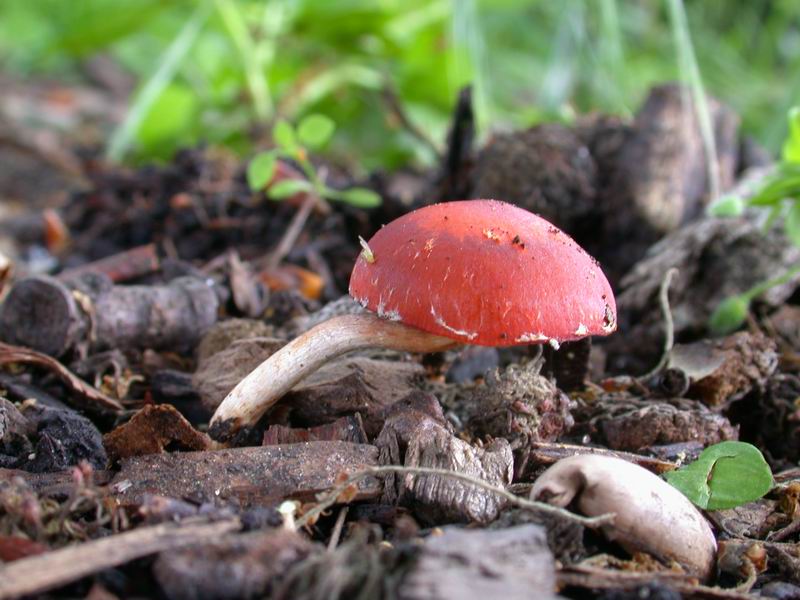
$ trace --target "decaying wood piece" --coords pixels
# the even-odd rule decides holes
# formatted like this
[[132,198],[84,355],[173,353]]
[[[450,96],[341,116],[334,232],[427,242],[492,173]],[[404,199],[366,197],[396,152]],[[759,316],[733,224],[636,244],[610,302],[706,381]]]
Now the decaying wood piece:
[[108,459],[102,443],[102,435],[94,423],[76,411],[69,409],[56,409],[35,404],[28,404],[23,407],[22,412],[37,430],[31,438],[35,442],[34,451],[21,457],[20,462],[13,466],[33,472],[48,472],[64,470],[86,461],[95,469],[104,469]]
[[249,373],[284,345],[286,341],[272,337],[246,337],[234,341],[222,350],[208,355],[201,359],[195,372],[192,376],[192,386],[198,391],[203,406],[207,411],[212,412],[216,409],[231,390]]
[[494,135],[480,153],[476,162],[472,198],[497,198],[514,204],[540,215],[574,237],[582,244],[581,232],[587,227],[589,221],[596,216],[597,166],[585,143],[575,131],[563,125],[550,123],[541,125],[519,132]]
[[72,350],[85,348],[94,351],[110,348],[131,349],[156,348],[192,348],[208,328],[216,321],[218,301],[215,291],[206,281],[192,277],[178,278],[163,286],[115,286],[106,275],[89,272],[67,284],[48,276],[29,277],[16,282],[0,308],[0,330],[6,341],[35,349],[57,358]]
[[43,367],[52,372],[75,394],[75,399],[85,407],[94,410],[106,409],[107,410],[120,411],[125,408],[116,400],[110,397],[81,380],[59,362],[48,355],[23,347],[10,345],[0,342],[0,365],[16,363],[33,365]]
[[533,476],[537,466],[549,466],[563,459],[580,455],[595,455],[616,457],[638,465],[655,473],[662,473],[676,469],[678,465],[674,462],[623,451],[611,450],[605,448],[563,443],[547,442],[533,442],[531,446],[531,450],[529,459],[528,470],[520,476],[524,479]]
[[18,560],[5,566],[0,565],[0,599],[7,599],[42,593],[53,588],[76,581],[88,575],[158,552],[197,544],[239,529],[241,525],[237,518],[210,523],[205,520],[161,524],[149,527],[141,527],[128,532],[52,551],[45,554]]
[[393,404],[414,391],[423,382],[424,368],[415,362],[378,360],[367,358],[355,357],[341,359],[326,365],[297,386],[285,396],[292,422],[305,425],[315,425],[329,422],[340,416],[359,412],[363,421],[365,431],[370,438],[375,437],[383,426],[386,412]]
[[[711,190],[707,169],[708,160],[689,89],[675,84],[667,84],[654,87],[636,116],[632,134],[626,141],[617,157],[616,176],[610,187],[616,197],[616,210],[609,215],[620,220],[630,220],[632,213],[639,226],[650,228],[651,242],[701,213],[705,204],[712,199],[709,194]],[[739,118],[731,109],[709,96],[707,100],[712,121],[717,158],[716,172],[719,176],[720,192],[728,189],[734,184],[738,158],[738,140]],[[631,229],[628,224],[618,231]]]
[[709,525],[702,515],[683,494],[662,479],[645,469],[621,459],[604,456],[581,455],[561,460],[537,479],[531,491],[531,499],[545,501],[564,508],[574,501],[581,512],[589,517],[611,512],[615,514],[613,522],[602,526],[604,534],[631,553],[641,551],[648,552],[665,561],[676,561],[690,573],[704,579],[710,578],[716,555],[716,539]]
[[280,578],[290,568],[313,552],[322,549],[294,531],[279,528],[258,531],[242,534],[231,534],[218,539],[205,540],[191,546],[161,552],[153,567],[153,573],[165,596],[171,600],[210,598],[252,598],[261,597],[268,592],[273,581]]
[[[378,450],[375,446],[342,442],[308,442],[296,444],[237,448],[214,451],[156,454],[141,456],[123,461],[120,471],[111,482],[111,493],[121,505],[139,505],[146,494],[205,500],[234,501],[245,506],[261,506],[281,502],[285,497],[309,501],[314,499],[315,494],[332,486],[340,473],[356,471],[364,467],[377,465]],[[367,478],[358,485],[356,499],[374,498],[380,495],[383,486],[374,478]]]
[[[74,473],[71,469],[46,473],[33,473],[17,469],[0,468],[0,482],[10,482],[16,479],[22,480],[32,490],[41,497],[67,497],[75,487]],[[112,473],[108,471],[100,471],[94,470],[91,477],[96,485],[104,485],[111,479]]]
[[[742,293],[759,283],[784,274],[787,267],[800,263],[800,249],[787,241],[781,231],[775,230],[765,235],[760,224],[745,218],[725,219],[707,217],[700,219],[681,228],[654,245],[623,279],[621,292],[617,294],[620,328],[627,335],[610,337],[606,346],[613,369],[622,372],[644,372],[656,363],[661,353],[663,334],[662,318],[658,303],[659,289],[667,271],[672,268],[679,269],[670,286],[670,304],[676,338],[705,331],[711,314],[722,300]],[[771,288],[758,298],[758,302],[770,307],[778,306],[792,294],[800,279],[800,274],[785,283]]]
[[259,338],[276,338],[275,328],[259,320],[238,318],[229,318],[216,323],[205,333],[197,346],[195,353],[198,363],[202,363],[214,355],[228,348],[235,342],[246,339]]
[[160,267],[160,259],[156,244],[152,243],[133,248],[83,265],[62,271],[57,277],[61,280],[67,282],[89,272],[105,274],[114,284],[132,280],[158,271]]
[[106,434],[102,440],[109,458],[112,462],[129,457],[164,452],[168,446],[172,450],[206,450],[211,448],[212,442],[207,436],[194,429],[188,421],[171,405],[146,405],[127,422]]
[[[408,467],[430,467],[460,472],[486,481],[501,488],[508,486],[513,479],[513,455],[508,442],[503,439],[495,440],[481,448],[473,446],[451,434],[443,427],[428,422],[412,434],[405,453],[404,465]],[[488,523],[495,519],[506,503],[504,499],[483,489],[462,481],[434,475],[409,475],[399,476],[399,502],[409,508],[418,519],[427,524],[436,524],[458,522]]]
[[515,455],[515,469],[517,473],[525,469],[530,442],[554,441],[569,430],[574,423],[570,410],[572,401],[548,379],[540,374],[542,361],[530,361],[522,365],[512,364],[504,370],[489,373],[484,384],[475,387],[467,393],[462,403],[467,416],[467,427],[475,436],[508,440]]
[[573,414],[577,422],[572,434],[588,436],[592,443],[605,445],[608,449],[638,452],[647,447],[666,446],[688,442],[695,442],[704,447],[721,441],[738,439],[738,430],[726,417],[707,407],[701,401],[684,398],[636,397],[626,391],[604,393],[588,401],[579,400]]
[[442,534],[429,536],[422,547],[415,565],[402,582],[399,593],[404,600],[485,600],[491,598],[518,600],[533,598],[555,598],[556,581],[554,559],[548,547],[544,530],[540,526],[529,524],[502,529],[486,530],[465,530],[452,527],[445,527]]
[[369,441],[359,413],[337,419],[331,423],[308,428],[292,428],[280,425],[271,425],[263,435],[262,445],[270,445],[296,443],[312,441],[340,441],[366,445]]
[[768,382],[778,366],[778,356],[775,341],[760,333],[740,332],[718,340],[705,340],[685,345],[676,345],[671,351],[668,363],[669,368],[681,370],[686,374],[689,384],[686,396],[698,399],[708,406],[716,407],[738,399],[755,389],[765,389]]

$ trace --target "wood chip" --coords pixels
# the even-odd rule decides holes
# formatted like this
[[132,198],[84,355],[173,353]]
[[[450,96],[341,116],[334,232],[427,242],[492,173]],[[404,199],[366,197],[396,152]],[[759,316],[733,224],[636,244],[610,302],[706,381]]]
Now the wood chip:
[[168,446],[173,450],[207,450],[213,444],[208,436],[195,430],[187,420],[171,405],[146,405],[127,422],[104,436],[103,442],[111,462],[130,457],[164,452]]
[[[309,442],[272,446],[235,448],[215,451],[157,454],[136,457],[123,461],[121,469],[111,483],[111,490],[118,503],[125,505],[139,505],[146,494],[201,500],[234,500],[245,506],[260,506],[273,504],[288,498],[310,501],[314,499],[316,494],[334,485],[337,475],[377,465],[378,450],[375,446],[342,442]],[[376,478],[367,478],[359,484],[356,499],[376,498],[381,492],[383,486]]]
[[161,551],[197,544],[207,540],[213,540],[226,533],[240,529],[239,519],[232,518],[210,523],[205,520],[198,522],[169,523],[148,527],[141,527],[132,531],[72,546],[68,546],[42,555],[21,559],[0,568],[0,600],[40,593],[78,580],[88,575]]
[[445,528],[442,534],[428,537],[414,568],[405,578],[399,595],[406,600],[484,600],[488,598],[502,598],[506,600],[542,599],[555,598],[555,578],[553,557],[548,548],[544,529],[536,525],[523,525],[499,530],[463,530],[453,527]]

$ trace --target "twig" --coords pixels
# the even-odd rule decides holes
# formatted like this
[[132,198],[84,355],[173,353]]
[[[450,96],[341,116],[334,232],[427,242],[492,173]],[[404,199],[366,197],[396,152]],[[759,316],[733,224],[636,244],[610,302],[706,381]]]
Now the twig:
[[63,271],[57,277],[63,281],[78,277],[88,272],[93,272],[105,274],[115,283],[125,282],[134,279],[153,273],[161,268],[160,261],[156,244],[152,243],[140,246],[114,254],[105,258]]
[[88,400],[97,404],[103,408],[119,411],[125,410],[123,405],[118,401],[104,394],[80,379],[65,367],[61,363],[49,356],[24,347],[10,345],[0,342],[0,365],[15,363],[31,364],[43,367],[52,372],[73,391]]
[[200,522],[186,520],[180,523],[169,523],[139,528],[132,531],[52,551],[44,554],[18,560],[5,566],[0,566],[0,600],[41,593],[78,580],[88,575],[158,552],[217,539],[222,535],[240,529],[241,525],[237,517],[210,523],[204,519]]
[[338,544],[343,528],[346,517],[349,510],[349,506],[343,506],[338,515],[327,547],[328,551],[334,550]]
[[661,358],[654,368],[645,374],[637,378],[641,382],[646,381],[663,370],[668,363],[674,343],[674,324],[669,303],[669,288],[673,277],[678,273],[678,269],[673,267],[667,270],[662,280],[659,292],[659,302],[664,322],[665,338]]
[[193,45],[209,16],[210,12],[209,0],[197,4],[190,18],[186,20],[178,34],[159,59],[158,67],[138,93],[124,120],[112,134],[106,152],[106,158],[112,161],[120,161],[129,150],[137,131],[155,102],[172,81],[184,59]]
[[266,266],[267,270],[274,270],[289,253],[294,245],[304,226],[312,210],[319,200],[316,194],[308,192],[305,196],[301,205],[294,215],[277,246],[269,255]]
[[505,499],[511,504],[519,508],[557,515],[561,517],[591,528],[595,528],[614,520],[614,514],[610,513],[594,517],[586,517],[574,514],[567,510],[541,502],[524,499],[485,481],[464,473],[442,469],[426,467],[411,467],[391,465],[364,468],[354,473],[319,497],[319,503],[300,517],[296,522],[298,528],[312,524],[325,511],[338,502],[339,497],[353,484],[365,478],[396,473],[410,475],[431,475],[450,478],[465,482],[495,494]]

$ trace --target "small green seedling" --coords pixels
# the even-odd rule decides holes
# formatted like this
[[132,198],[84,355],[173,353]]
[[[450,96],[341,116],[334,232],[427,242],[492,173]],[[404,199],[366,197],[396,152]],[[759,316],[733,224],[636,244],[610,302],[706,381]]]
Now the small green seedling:
[[[769,230],[777,218],[782,218],[783,229],[788,239],[796,246],[800,247],[800,107],[794,107],[788,112],[789,134],[782,148],[782,157],[774,172],[765,178],[757,192],[751,197],[747,199],[732,195],[723,196],[709,207],[708,213],[714,216],[725,217],[740,216],[747,207],[761,207],[769,211],[765,224],[765,231]],[[717,307],[710,317],[709,326],[714,333],[727,334],[739,328],[745,321],[753,300],[773,287],[788,282],[800,271],[800,263],[788,269],[784,274],[754,286],[740,295],[725,299]]]
[[732,508],[758,499],[765,495],[773,485],[772,473],[761,452],[751,444],[735,441],[725,441],[706,448],[695,461],[677,470],[664,474],[666,480],[685,495],[698,507],[705,510],[718,510]]
[[[381,205],[381,197],[370,189],[356,187],[343,190],[333,189],[325,184],[308,158],[308,150],[320,150],[329,142],[335,130],[335,123],[329,118],[320,114],[313,114],[302,119],[296,129],[288,121],[280,120],[275,124],[272,134],[276,147],[272,150],[260,153],[254,157],[248,165],[247,174],[248,184],[253,191],[263,190],[268,186],[268,196],[273,200],[283,200],[299,193],[312,193],[321,198],[348,203],[359,208],[371,208]],[[297,163],[307,179],[284,179],[271,184],[276,173],[279,158],[292,160]]]

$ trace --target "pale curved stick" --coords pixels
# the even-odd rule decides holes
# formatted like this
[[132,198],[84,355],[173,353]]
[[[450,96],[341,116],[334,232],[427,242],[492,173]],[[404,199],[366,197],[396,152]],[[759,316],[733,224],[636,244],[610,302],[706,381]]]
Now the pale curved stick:
[[431,352],[444,350],[460,343],[452,339],[427,333],[399,323],[380,318],[371,312],[354,315],[342,315],[323,322],[290,342],[262,363],[241,381],[226,397],[217,409],[211,420],[209,432],[212,438],[223,441],[231,438],[243,427],[254,425],[262,415],[297,383],[335,357],[353,351],[376,347],[409,352]]

